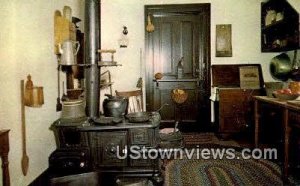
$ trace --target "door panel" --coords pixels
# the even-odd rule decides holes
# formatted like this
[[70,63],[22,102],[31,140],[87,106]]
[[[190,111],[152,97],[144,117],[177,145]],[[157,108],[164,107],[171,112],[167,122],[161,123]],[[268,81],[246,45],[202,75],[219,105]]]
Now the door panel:
[[[177,120],[181,120],[187,123],[196,122],[199,118],[203,121],[209,121],[210,115],[210,103],[209,99],[210,91],[210,29],[210,4],[191,4],[189,5],[151,5],[145,7],[145,15],[151,14],[152,23],[155,25],[155,31],[151,33],[146,33],[146,60],[147,64],[146,73],[146,109],[150,111],[158,109],[163,104],[167,103],[170,105],[161,110],[162,122],[173,122]],[[171,91],[175,88],[180,88],[186,90],[189,95],[188,100],[180,107],[173,102],[171,98]],[[177,79],[177,67],[179,60],[183,57],[183,61],[184,75],[183,79]],[[163,80],[159,81],[154,80],[154,75],[159,72],[163,74]],[[193,84],[192,89],[188,84]],[[145,17],[145,22],[147,25],[147,20]]]
[[161,89],[163,90],[159,90],[160,104],[160,105],[164,105],[162,104],[166,103],[169,105],[162,109],[160,113],[163,120],[170,122],[174,122],[176,118],[175,117],[175,105],[173,101],[172,101],[170,96],[171,90],[169,89]]
[[194,61],[193,60],[193,51],[194,53],[193,46],[193,22],[182,22],[181,27],[182,32],[181,33],[182,43],[181,48],[182,46],[182,55],[184,58],[184,64],[183,62],[184,69],[184,73],[188,74],[192,74],[193,72]]
[[195,71],[195,60],[194,56],[199,54],[198,49],[194,39],[199,38],[195,35],[198,33],[196,24],[199,24],[199,19],[197,15],[195,16],[188,16],[172,17],[174,16],[166,17],[154,17],[153,20],[154,25],[156,25],[156,30],[157,34],[154,35],[155,39],[155,47],[157,47],[155,54],[155,56],[160,56],[154,64],[156,72],[160,72],[166,75],[176,75],[176,68],[179,61],[184,56],[184,64],[183,62],[184,69],[184,73],[192,77]]
[[171,73],[173,72],[172,57],[172,33],[173,29],[172,28],[172,24],[167,22],[168,23],[163,23],[161,26],[161,36],[159,39],[161,42],[161,53],[164,54],[159,56],[161,56],[160,65],[155,64],[155,66],[161,66],[161,70],[159,71],[166,73]]

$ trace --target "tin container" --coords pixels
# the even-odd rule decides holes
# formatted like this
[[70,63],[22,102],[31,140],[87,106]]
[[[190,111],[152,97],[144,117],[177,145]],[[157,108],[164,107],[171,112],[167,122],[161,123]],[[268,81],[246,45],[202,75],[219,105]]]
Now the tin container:
[[79,99],[77,100],[71,100],[63,101],[62,111],[61,116],[61,118],[66,119],[72,119],[84,117],[86,116],[84,107],[84,103],[83,100]]

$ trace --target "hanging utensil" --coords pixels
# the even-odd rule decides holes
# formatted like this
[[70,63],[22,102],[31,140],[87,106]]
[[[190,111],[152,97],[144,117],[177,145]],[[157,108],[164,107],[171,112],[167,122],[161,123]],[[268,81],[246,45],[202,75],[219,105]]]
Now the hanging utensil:
[[140,47],[140,78],[138,79],[136,87],[141,89],[141,91],[143,87],[142,72],[142,50]]
[[65,88],[64,81],[61,83],[63,83],[63,87],[62,85],[63,90],[63,94],[61,100],[64,101],[68,100],[68,97],[65,93]]
[[58,65],[57,74],[57,83],[58,87],[56,88],[58,88],[58,92],[56,93],[58,93],[56,106],[56,110],[57,112],[62,110],[62,103],[60,101],[60,65]]
[[23,175],[26,176],[28,170],[29,162],[29,157],[27,156],[26,149],[26,135],[25,118],[25,107],[24,90],[24,80],[21,80],[21,114],[22,128],[21,126],[22,134],[22,158],[21,163]]
[[147,19],[148,23],[147,21],[146,31],[151,33],[152,32],[156,29],[155,28],[151,21],[151,18],[149,14],[148,13]]

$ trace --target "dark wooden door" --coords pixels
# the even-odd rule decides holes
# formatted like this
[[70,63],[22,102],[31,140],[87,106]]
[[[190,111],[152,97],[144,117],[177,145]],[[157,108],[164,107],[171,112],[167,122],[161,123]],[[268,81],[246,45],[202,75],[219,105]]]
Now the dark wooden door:
[[[147,63],[146,74],[146,104],[147,110],[155,110],[165,103],[170,104],[161,110],[162,122],[173,122],[177,120],[181,120],[185,123],[194,123],[200,120],[204,122],[208,122],[210,117],[210,105],[209,101],[210,83],[210,74],[209,70],[210,64],[210,4],[190,4],[188,5],[153,5],[145,7],[145,16],[150,15],[151,20],[155,27],[154,32],[150,33],[146,32],[146,57]],[[170,95],[172,90],[177,88],[184,89],[188,94],[188,98],[186,102],[181,105],[175,104]],[[184,73],[183,78],[177,80],[177,66],[179,61],[183,56],[183,65]],[[155,80],[154,75],[159,72],[163,74],[162,80]],[[147,18],[145,20],[147,25]]]

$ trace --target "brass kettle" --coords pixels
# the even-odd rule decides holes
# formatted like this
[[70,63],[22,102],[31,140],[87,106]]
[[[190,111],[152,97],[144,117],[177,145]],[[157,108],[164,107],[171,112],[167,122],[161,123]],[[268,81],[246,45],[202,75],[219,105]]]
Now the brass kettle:
[[278,55],[273,58],[272,59],[270,65],[270,72],[273,78],[283,81],[287,81],[289,79],[291,70],[292,70],[292,64],[290,59],[286,53],[281,53],[283,54]]

